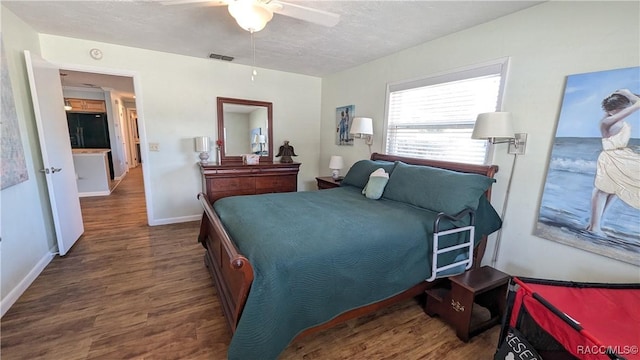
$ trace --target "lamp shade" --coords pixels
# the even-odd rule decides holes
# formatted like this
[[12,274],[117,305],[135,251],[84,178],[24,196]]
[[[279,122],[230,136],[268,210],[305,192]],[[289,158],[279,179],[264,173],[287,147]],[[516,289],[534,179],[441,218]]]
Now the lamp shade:
[[511,113],[507,112],[492,112],[490,113],[480,113],[477,117],[471,138],[474,139],[508,138],[514,138],[514,132],[511,119]]
[[273,12],[261,3],[253,1],[233,1],[228,4],[228,11],[234,18],[240,27],[251,32],[256,32],[262,30],[266,25],[273,17]]
[[331,156],[329,164],[329,169],[342,169],[344,166],[344,162],[342,156]]
[[195,148],[196,152],[208,152],[210,149],[210,144],[209,137],[204,136],[202,137],[197,137],[193,140],[195,140]]
[[371,118],[359,117],[355,117],[352,122],[350,130],[350,134],[356,134],[373,135],[373,121]]

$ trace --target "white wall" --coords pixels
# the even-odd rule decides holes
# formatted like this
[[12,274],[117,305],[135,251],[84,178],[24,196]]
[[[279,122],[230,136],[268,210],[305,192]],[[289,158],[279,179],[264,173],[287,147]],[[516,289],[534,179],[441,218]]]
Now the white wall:
[[[135,88],[138,115],[141,125],[143,147],[146,143],[159,143],[160,152],[149,152],[146,148],[142,149],[143,164],[146,184],[152,197],[151,211],[153,224],[187,220],[194,220],[201,211],[195,195],[201,190],[201,181],[197,164],[198,154],[194,152],[193,138],[197,136],[208,136],[217,140],[216,97],[221,96],[273,102],[274,147],[279,146],[285,140],[290,140],[299,155],[295,160],[302,163],[299,176],[299,190],[314,189],[318,166],[319,143],[321,78],[262,69],[255,81],[251,82],[251,67],[203,58],[196,58],[84,40],[41,34],[40,39],[43,58],[64,66],[72,64],[98,69],[121,70],[138,74],[140,88]],[[90,48],[100,48],[104,54],[103,60],[93,60],[89,55]]]
[[43,167],[24,60],[23,50],[28,50],[35,54],[41,53],[37,33],[8,10],[2,7],[1,12],[2,35],[11,84],[13,91],[21,136],[28,172],[28,180],[0,191],[1,226],[0,231],[0,267],[1,310],[3,314],[37,275],[48,263],[52,257],[50,250],[55,248],[55,236],[44,175],[37,171]]
[[[549,157],[567,75],[640,65],[640,3],[636,2],[548,2],[496,20],[327,77],[323,78],[320,173],[329,174],[327,166],[331,155],[342,155],[348,165],[369,155],[366,146],[356,139],[355,147],[335,146],[335,107],[354,104],[356,116],[373,117],[375,135],[373,151],[383,152],[382,142],[386,84],[403,80],[423,77],[508,56],[511,60],[505,93],[504,110],[513,113],[516,132],[527,132],[529,136],[526,155],[518,157],[503,231],[502,242],[497,267],[512,274],[536,277],[588,281],[636,282],[640,280],[640,269],[635,266],[534,236],[532,232],[535,224]],[[494,163],[500,166],[493,197],[494,205],[500,213],[513,157],[507,154],[505,145],[499,145],[495,152]],[[484,261],[490,260],[493,244],[491,240]]]

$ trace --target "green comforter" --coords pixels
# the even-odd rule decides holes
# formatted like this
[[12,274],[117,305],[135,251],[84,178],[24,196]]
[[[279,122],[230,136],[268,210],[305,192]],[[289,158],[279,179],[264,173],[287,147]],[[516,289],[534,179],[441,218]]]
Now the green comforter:
[[[371,200],[360,194],[361,189],[347,186],[321,191],[229,197],[219,200],[213,205],[225,227],[239,249],[253,264],[254,279],[247,301],[228,351],[229,360],[275,359],[296,335],[307,328],[323,323],[346,311],[396,295],[430,276],[431,233],[436,213],[387,199]],[[476,237],[493,232],[500,227],[500,219],[489,205],[488,218],[480,216],[476,220]],[[444,228],[453,226],[444,222]]]

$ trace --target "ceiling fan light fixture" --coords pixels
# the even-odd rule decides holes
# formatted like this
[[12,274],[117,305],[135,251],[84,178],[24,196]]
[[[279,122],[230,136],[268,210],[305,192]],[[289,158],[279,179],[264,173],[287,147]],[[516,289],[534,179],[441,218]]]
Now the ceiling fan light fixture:
[[273,17],[273,12],[265,6],[252,0],[236,0],[228,4],[228,11],[234,18],[240,27],[250,32],[256,32],[262,30]]

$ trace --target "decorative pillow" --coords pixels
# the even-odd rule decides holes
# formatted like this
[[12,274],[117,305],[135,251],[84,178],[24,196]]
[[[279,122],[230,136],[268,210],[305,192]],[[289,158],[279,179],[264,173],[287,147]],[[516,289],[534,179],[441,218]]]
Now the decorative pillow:
[[362,192],[367,198],[377,200],[382,196],[384,189],[389,179],[389,174],[385,172],[384,168],[379,168],[371,174],[367,183]]
[[351,167],[341,182],[341,185],[348,185],[355,186],[359,188],[364,188],[369,180],[370,174],[379,168],[383,168],[387,173],[391,174],[395,166],[395,162],[366,160],[360,160]]
[[397,162],[383,195],[384,198],[403,202],[427,209],[452,215],[457,213],[468,207],[476,210],[478,206],[480,197],[495,180],[486,176],[475,174],[462,173],[433,167],[413,165]]

